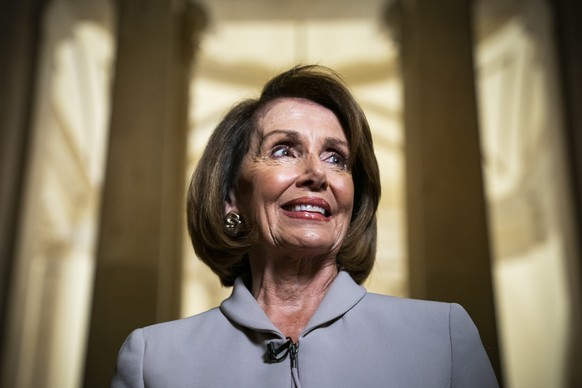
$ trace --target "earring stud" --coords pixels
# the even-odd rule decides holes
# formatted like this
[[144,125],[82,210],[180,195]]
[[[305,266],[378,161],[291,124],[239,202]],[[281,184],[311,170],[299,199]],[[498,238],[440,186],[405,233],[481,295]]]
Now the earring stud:
[[233,236],[237,234],[239,230],[242,223],[242,221],[241,216],[237,213],[233,211],[230,212],[226,214],[224,221],[224,225],[228,234],[232,235]]

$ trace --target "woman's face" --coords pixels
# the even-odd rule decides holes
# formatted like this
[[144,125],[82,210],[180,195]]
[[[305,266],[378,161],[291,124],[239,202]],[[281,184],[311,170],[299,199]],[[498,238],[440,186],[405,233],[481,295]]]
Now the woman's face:
[[272,250],[275,254],[280,248],[307,254],[335,256],[339,250],[350,223],[353,205],[354,189],[349,163],[349,145],[338,119],[330,110],[308,100],[293,98],[282,98],[271,103],[258,121],[258,129],[252,141],[250,152],[244,157],[236,193],[232,193],[226,211],[235,210],[259,227],[260,248]]

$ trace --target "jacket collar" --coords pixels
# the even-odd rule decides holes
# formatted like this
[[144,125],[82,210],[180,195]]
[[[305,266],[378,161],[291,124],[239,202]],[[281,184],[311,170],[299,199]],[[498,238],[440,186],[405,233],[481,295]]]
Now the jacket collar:
[[[348,272],[340,271],[330,286],[320,305],[302,332],[301,337],[307,334],[314,329],[331,321],[335,320],[343,315],[358,303],[366,293],[365,289],[354,282]],[[225,316],[239,325],[257,331],[274,333],[284,338],[283,334],[272,323],[258,304],[246,286],[242,277],[238,277],[235,282],[231,296],[221,303],[220,310]]]

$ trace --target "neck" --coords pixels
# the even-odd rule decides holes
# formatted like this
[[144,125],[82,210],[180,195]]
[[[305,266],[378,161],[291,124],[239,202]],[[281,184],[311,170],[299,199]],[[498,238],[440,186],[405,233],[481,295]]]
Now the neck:
[[299,260],[284,256],[274,260],[254,260],[251,256],[252,287],[251,291],[258,303],[272,322],[287,337],[291,337],[295,343],[301,332],[313,315],[338,272],[334,258],[329,260],[316,259],[312,258]]

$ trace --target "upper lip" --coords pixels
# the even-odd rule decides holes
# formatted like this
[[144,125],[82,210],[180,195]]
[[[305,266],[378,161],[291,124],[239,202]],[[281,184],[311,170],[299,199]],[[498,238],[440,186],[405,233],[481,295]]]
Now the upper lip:
[[325,213],[325,216],[329,216],[331,213],[331,208],[328,202],[321,198],[317,197],[300,197],[302,198],[297,198],[287,202],[282,205],[282,207],[288,210],[288,208],[299,205],[306,205],[319,207],[324,209]]

